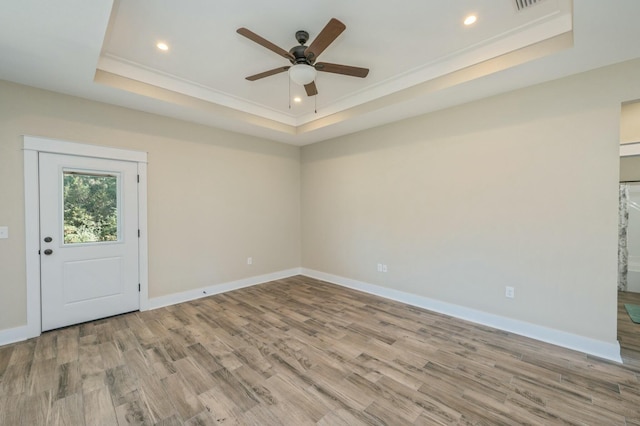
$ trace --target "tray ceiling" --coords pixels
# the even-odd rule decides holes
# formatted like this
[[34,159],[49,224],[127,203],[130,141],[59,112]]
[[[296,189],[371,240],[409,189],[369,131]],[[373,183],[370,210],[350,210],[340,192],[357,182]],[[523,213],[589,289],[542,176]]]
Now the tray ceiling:
[[[540,0],[519,10],[516,0],[486,0],[434,2],[415,0],[392,2],[310,0],[304,4],[287,0],[243,0],[234,2],[143,0],[63,0],[52,2],[40,0],[9,2],[0,20],[0,51],[5,59],[0,65],[0,78],[26,84],[299,145],[306,144],[535,83],[640,56],[637,40],[640,34],[630,16],[639,15],[640,1],[618,0],[619,9],[603,7],[601,1]],[[319,93],[316,97],[307,97],[302,86],[291,83],[286,72],[251,82],[244,77],[288,64],[287,60],[236,33],[238,27],[245,27],[287,50],[298,44],[294,36],[299,29],[310,32],[309,44],[332,17],[344,22],[346,29],[320,56],[319,61],[369,68],[371,73],[364,79],[319,72],[316,81]],[[466,27],[462,21],[471,14],[477,16],[477,23]],[[169,49],[163,52],[156,47],[157,42],[167,43]]]

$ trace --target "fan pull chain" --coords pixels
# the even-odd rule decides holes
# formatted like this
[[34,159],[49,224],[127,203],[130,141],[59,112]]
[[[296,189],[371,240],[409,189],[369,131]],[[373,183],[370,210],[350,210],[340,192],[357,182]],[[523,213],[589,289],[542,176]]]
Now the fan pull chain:
[[314,113],[317,114],[317,93],[314,97]]
[[291,109],[291,80],[292,79],[288,78],[288,82],[289,94],[288,99],[289,109]]

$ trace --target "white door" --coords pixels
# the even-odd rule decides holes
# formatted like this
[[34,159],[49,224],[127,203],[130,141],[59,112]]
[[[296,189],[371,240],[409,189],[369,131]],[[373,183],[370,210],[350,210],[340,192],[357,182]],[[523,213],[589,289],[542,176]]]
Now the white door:
[[137,163],[133,162],[44,153],[39,153],[41,285],[42,331],[132,311],[139,309],[138,212]]

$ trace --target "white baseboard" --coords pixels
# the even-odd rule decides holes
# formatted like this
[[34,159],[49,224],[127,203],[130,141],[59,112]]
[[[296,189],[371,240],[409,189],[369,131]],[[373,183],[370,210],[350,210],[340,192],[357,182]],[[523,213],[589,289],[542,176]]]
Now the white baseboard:
[[28,326],[26,325],[15,327],[15,328],[0,330],[0,346],[26,340],[31,337],[32,337]]
[[[149,299],[145,310],[158,308],[201,298],[242,288],[260,284],[301,274],[301,268],[290,269],[248,278],[226,283],[220,284],[155,298]],[[32,337],[36,337],[40,333],[35,334],[28,325],[17,327],[0,331],[0,346],[26,340]]]
[[[260,284],[301,274],[309,277],[314,278],[425,309],[513,333],[617,362],[622,362],[619,343],[613,343],[601,341],[565,332],[456,305],[384,287],[305,268],[290,269],[225,283],[149,299],[147,309],[154,309]],[[34,336],[29,326],[26,325],[0,331],[0,346],[24,340]]]
[[189,301],[217,294],[223,293],[272,281],[282,279],[301,274],[301,268],[292,268],[292,269],[251,277],[239,280],[187,291],[148,299],[148,303],[145,310],[155,309]]
[[618,342],[612,343],[593,339],[562,331],[541,326],[460,306],[384,287],[305,268],[301,268],[301,274],[303,275],[367,293],[379,296],[450,316],[480,324],[578,351],[605,359],[621,363],[620,347]]

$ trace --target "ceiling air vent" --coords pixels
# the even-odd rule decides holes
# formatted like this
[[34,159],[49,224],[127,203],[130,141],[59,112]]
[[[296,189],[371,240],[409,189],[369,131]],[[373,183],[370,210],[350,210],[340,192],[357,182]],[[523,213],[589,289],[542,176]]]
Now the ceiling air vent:
[[517,10],[520,11],[529,8],[533,6],[537,3],[540,3],[545,0],[514,0],[516,7]]

